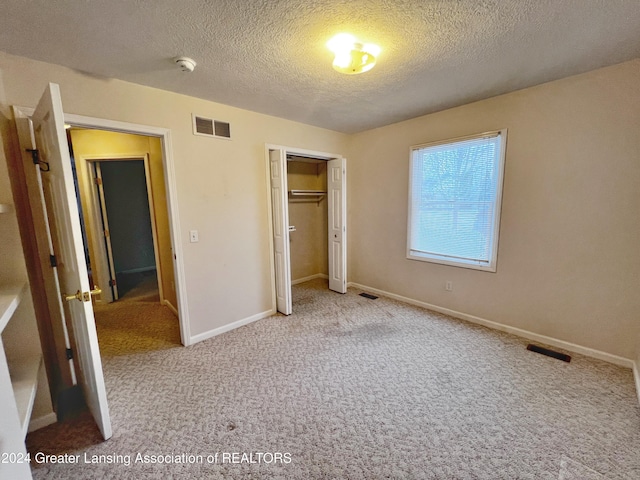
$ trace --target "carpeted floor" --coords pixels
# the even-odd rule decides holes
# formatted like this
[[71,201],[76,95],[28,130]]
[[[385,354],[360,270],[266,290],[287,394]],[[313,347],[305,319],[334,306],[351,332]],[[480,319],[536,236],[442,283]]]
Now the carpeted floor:
[[[356,289],[343,296],[327,290],[325,281],[314,281],[294,287],[294,315],[275,315],[187,348],[182,347],[104,354],[104,367],[114,433],[109,441],[103,443],[89,418],[82,417],[67,425],[54,425],[28,435],[28,451],[80,455],[78,464],[32,463],[35,479],[159,479],[163,478],[230,479],[543,479],[551,480],[640,479],[640,411],[630,370],[574,354],[569,364],[525,350],[528,341],[384,298],[370,300],[359,296]],[[171,456],[172,463],[147,463],[144,455]]]
[[94,306],[100,349],[103,360],[111,357],[159,350],[181,346],[178,320],[169,308],[160,304],[156,276],[148,276],[116,302],[109,304],[98,304]]

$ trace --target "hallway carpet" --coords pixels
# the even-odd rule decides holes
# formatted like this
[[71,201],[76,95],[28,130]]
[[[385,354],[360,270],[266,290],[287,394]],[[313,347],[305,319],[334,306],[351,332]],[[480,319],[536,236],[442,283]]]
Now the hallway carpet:
[[114,435],[104,443],[87,416],[67,425],[53,425],[28,436],[29,452],[78,455],[79,463],[31,463],[35,479],[383,479],[554,479],[640,479],[640,411],[630,370],[572,353],[571,364],[527,351],[526,340],[381,297],[374,300],[363,298],[355,288],[343,296],[327,290],[326,281],[313,281],[294,287],[294,315],[275,315],[186,348],[141,349],[122,354],[105,355],[104,364]]
[[166,306],[160,304],[156,277],[150,276],[117,301],[109,304],[95,304],[94,309],[100,349],[103,360],[116,356],[148,352],[181,346],[178,320],[172,311]]

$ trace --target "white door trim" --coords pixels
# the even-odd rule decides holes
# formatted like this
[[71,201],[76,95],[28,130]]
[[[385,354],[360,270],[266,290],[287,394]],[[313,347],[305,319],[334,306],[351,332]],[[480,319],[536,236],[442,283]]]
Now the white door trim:
[[[178,210],[177,188],[175,174],[175,162],[173,156],[172,139],[171,130],[164,128],[105,119],[65,113],[64,118],[66,123],[72,126],[157,137],[161,139],[166,192],[167,196],[167,207],[169,214],[169,224],[174,260],[175,278],[178,314],[180,326],[181,343],[186,346],[193,344],[190,333],[188,305],[187,301],[186,282],[182,250],[179,234],[181,230]],[[34,108],[16,106],[14,108],[29,118],[34,113]]]
[[[102,290],[99,300],[111,303],[119,298],[117,285],[110,284],[116,279],[116,275],[110,236],[105,231],[110,232],[103,189],[101,184],[97,185],[97,192],[93,181],[99,178],[102,183],[101,169],[98,164],[93,168],[86,163],[90,170],[85,176],[90,179],[88,184],[81,182],[79,188],[84,189],[90,213],[87,218],[85,214],[85,225],[91,223],[91,238],[89,239],[89,231],[85,230],[88,240],[93,246],[93,257],[89,254],[94,277],[99,279]],[[76,162],[76,168],[86,162]],[[99,241],[103,238],[105,242]],[[102,236],[100,233],[103,229]]]
[[[272,308],[275,313],[277,310],[276,287],[276,270],[274,254],[275,245],[274,244],[273,211],[271,194],[271,173],[270,156],[269,152],[273,150],[283,150],[286,155],[294,155],[310,157],[328,161],[334,159],[345,159],[343,155],[312,150],[267,143],[265,146],[265,169],[267,209],[269,234],[269,249]],[[346,234],[345,232],[344,244],[345,254],[344,270],[345,274],[344,277],[346,282]],[[289,192],[282,192],[285,196],[285,201],[289,201],[286,197]],[[346,226],[346,214],[343,222]],[[291,289],[291,281],[288,288]],[[346,283],[344,287],[346,293]],[[346,188],[344,193],[346,196]]]

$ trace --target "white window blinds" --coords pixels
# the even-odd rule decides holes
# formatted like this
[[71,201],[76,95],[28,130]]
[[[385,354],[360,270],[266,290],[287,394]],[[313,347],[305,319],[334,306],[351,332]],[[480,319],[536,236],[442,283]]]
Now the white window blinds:
[[495,271],[504,151],[504,130],[450,142],[419,146],[412,148],[409,209],[409,227],[408,254],[409,258],[473,267]]

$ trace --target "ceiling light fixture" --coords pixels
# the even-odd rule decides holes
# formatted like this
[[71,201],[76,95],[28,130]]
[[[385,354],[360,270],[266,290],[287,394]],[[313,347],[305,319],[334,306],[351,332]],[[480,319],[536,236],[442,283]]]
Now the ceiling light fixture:
[[333,68],[340,73],[349,74],[356,74],[363,73],[372,69],[381,50],[379,46],[372,44],[364,44],[358,41],[353,35],[342,33],[333,37],[326,45],[335,55],[333,63]]

